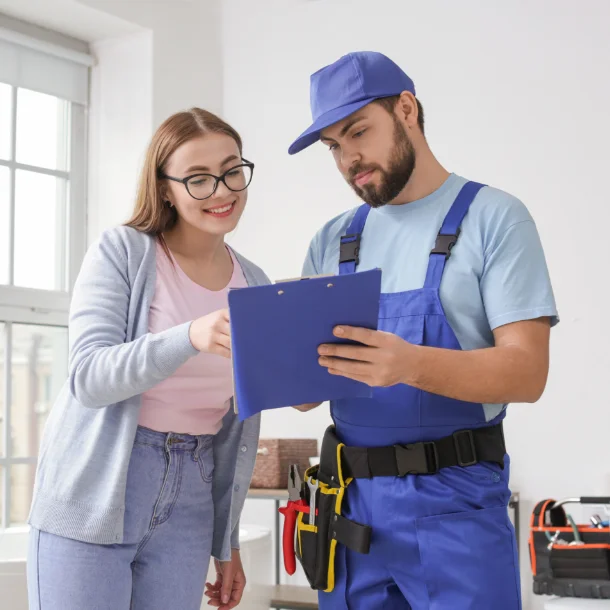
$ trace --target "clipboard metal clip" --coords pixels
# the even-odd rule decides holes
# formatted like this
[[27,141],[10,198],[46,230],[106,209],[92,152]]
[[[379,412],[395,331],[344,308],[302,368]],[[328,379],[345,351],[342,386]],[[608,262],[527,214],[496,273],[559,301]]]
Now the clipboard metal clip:
[[287,283],[313,279],[327,277],[332,277],[335,275],[331,273],[329,274],[324,274],[309,276],[305,276],[286,279],[276,281],[273,283],[278,284]]

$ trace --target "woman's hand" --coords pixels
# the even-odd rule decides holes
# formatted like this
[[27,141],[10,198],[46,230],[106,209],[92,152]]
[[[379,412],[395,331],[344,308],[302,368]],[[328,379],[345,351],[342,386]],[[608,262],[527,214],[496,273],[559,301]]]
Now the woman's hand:
[[205,595],[210,598],[208,605],[226,610],[234,608],[240,603],[246,584],[246,580],[241,561],[239,550],[233,549],[231,561],[225,562],[220,562],[215,559],[217,578],[215,584],[206,583]]
[[199,351],[222,356],[227,358],[231,358],[231,347],[229,314],[228,310],[224,309],[212,313],[206,316],[197,319],[192,322],[189,331],[189,338],[193,346]]

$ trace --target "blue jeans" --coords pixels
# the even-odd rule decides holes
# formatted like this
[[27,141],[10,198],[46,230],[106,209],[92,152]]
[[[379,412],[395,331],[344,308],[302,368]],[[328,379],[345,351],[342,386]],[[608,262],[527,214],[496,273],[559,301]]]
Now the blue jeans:
[[204,586],[210,560],[213,533],[214,511],[212,496],[212,477],[214,466],[211,436],[192,436],[172,433],[164,434],[140,427],[137,432],[127,478],[124,540],[122,544],[108,545],[89,544],[32,529],[28,561],[29,610],[165,610],[170,607],[185,610],[199,610],[202,603]]

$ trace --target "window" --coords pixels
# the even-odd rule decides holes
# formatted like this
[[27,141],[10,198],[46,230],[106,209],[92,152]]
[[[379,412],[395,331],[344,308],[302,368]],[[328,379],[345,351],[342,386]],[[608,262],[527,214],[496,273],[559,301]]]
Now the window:
[[85,185],[86,113],[88,82],[88,57],[32,40],[0,30],[0,238],[0,528],[25,524],[29,513],[41,434],[52,405],[67,377],[68,339],[67,324],[70,293],[84,253],[86,196]]

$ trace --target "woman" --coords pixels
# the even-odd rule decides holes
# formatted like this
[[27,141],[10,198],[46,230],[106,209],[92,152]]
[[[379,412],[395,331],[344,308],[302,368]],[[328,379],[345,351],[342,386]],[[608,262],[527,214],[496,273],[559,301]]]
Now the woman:
[[87,254],[74,289],[69,326],[70,346],[69,377],[52,410],[42,443],[30,523],[32,528],[28,567],[30,608],[40,610],[113,610],[200,609],[211,554],[217,559],[218,580],[205,591],[213,607],[235,608],[246,585],[238,551],[239,518],[252,474],[259,434],[259,418],[239,423],[230,405],[233,392],[227,295],[230,288],[269,283],[263,271],[225,246],[224,237],[235,228],[244,209],[254,165],[242,158],[242,142],[236,131],[216,116],[199,108],[171,116],[155,133],[147,153],[133,217],[125,226],[107,231]]

